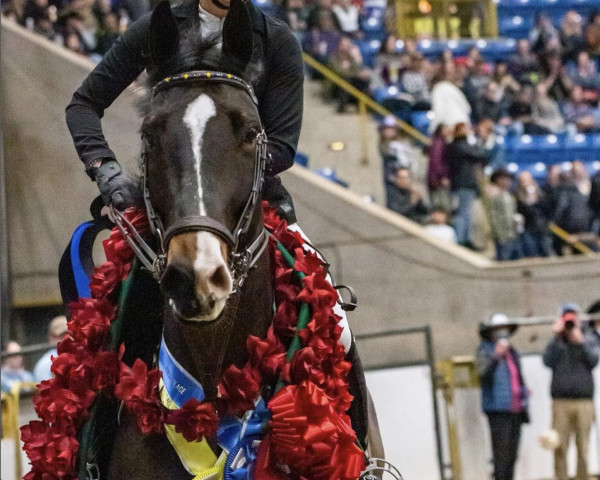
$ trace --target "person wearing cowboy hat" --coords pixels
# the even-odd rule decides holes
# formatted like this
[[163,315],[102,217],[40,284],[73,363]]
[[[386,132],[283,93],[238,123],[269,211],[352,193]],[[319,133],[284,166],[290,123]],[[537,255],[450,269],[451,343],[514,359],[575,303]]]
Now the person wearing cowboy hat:
[[511,323],[504,313],[495,313],[485,322],[480,325],[479,332],[482,340],[477,353],[477,365],[481,388],[482,408],[488,419],[490,428],[494,467],[494,480],[513,480],[514,468],[516,462],[522,423],[528,422],[528,390],[524,383],[519,355],[508,340],[517,328],[517,324]]
[[554,452],[555,480],[568,480],[566,457],[571,435],[574,433],[577,453],[577,480],[585,480],[589,479],[587,463],[590,429],[595,417],[593,400],[594,386],[592,371],[599,361],[598,340],[589,329],[583,329],[579,317],[581,310],[576,303],[566,303],[561,306],[560,315],[553,325],[554,337],[549,343],[543,356],[544,365],[552,369],[551,393],[552,399],[552,428],[558,433],[559,443]]
[[51,320],[48,326],[48,332],[47,334],[48,342],[55,346],[49,350],[36,362],[33,373],[36,381],[38,383],[52,378],[51,366],[52,358],[58,355],[56,346],[61,341],[62,341],[67,333],[67,318],[63,315],[58,315]]

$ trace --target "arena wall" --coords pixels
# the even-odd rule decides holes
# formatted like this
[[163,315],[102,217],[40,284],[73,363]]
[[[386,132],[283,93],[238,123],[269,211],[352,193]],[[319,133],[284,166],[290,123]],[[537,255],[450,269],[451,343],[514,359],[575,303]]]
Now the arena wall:
[[[600,257],[520,261],[498,264],[459,247],[442,244],[425,234],[421,227],[377,205],[365,203],[362,198],[296,166],[282,178],[294,198],[301,226],[332,264],[331,270],[337,282],[352,285],[359,295],[359,308],[348,316],[355,333],[386,331],[428,324],[433,326],[435,353],[438,358],[472,352],[478,342],[476,325],[493,311],[503,311],[510,315],[552,314],[561,301],[576,301],[586,306],[599,297]],[[1,24],[2,121],[8,215],[8,225],[13,305],[18,306],[52,304],[60,301],[56,274],[58,262],[74,228],[88,218],[88,205],[96,194],[96,187],[90,184],[77,157],[64,121],[64,110],[72,93],[92,67],[89,62],[8,22]],[[103,123],[109,143],[123,163],[134,171],[140,144],[137,132],[140,121],[133,105],[138,93],[132,87],[109,109]],[[366,363],[409,363],[423,358],[423,349],[413,337],[407,336],[365,344],[361,352]],[[530,329],[520,339],[522,351],[540,351],[548,337],[546,328]],[[311,121],[307,128],[325,128]]]

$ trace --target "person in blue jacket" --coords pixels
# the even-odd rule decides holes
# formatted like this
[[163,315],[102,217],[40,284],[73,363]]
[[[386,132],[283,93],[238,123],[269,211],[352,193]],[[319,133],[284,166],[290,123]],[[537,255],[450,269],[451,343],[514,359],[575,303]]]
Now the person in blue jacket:
[[525,385],[521,369],[520,356],[511,344],[509,338],[517,330],[517,325],[509,322],[508,317],[500,312],[492,315],[488,321],[480,325],[480,335],[482,340],[477,353],[477,365],[481,388],[482,407],[489,420],[493,455],[494,473],[495,480],[512,480],[517,456],[522,424],[528,422],[528,390]]

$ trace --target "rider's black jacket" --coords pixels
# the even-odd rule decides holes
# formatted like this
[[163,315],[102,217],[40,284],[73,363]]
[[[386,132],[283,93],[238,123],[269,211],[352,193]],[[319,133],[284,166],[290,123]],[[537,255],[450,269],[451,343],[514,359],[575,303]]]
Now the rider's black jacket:
[[[277,174],[289,168],[293,163],[302,121],[303,97],[303,63],[299,44],[287,25],[281,21],[267,16],[247,1],[252,21],[254,44],[253,62],[258,55],[266,67],[261,76],[252,82],[258,101],[259,114],[269,140],[268,150],[273,160],[267,174],[263,197],[273,204],[281,205],[280,213],[284,213],[289,221],[295,221],[290,199]],[[151,72],[154,67],[147,56],[150,24],[150,13],[137,21],[115,42],[109,51],[74,94],[66,110],[66,120],[79,156],[86,166],[94,160],[102,158],[116,158],[105,139],[101,127],[101,119],[105,110],[145,69]],[[198,15],[198,2],[193,0],[172,8],[172,12],[178,24],[182,24],[193,15]]]

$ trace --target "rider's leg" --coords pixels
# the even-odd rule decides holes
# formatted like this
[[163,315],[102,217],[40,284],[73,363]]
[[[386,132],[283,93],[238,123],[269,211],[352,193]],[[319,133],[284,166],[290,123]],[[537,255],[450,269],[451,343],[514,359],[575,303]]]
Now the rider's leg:
[[[348,323],[346,312],[342,310],[341,306],[338,302],[334,308],[334,312],[341,317],[339,324],[343,328],[340,339],[341,344],[345,347],[347,361],[351,362],[352,368],[349,373],[349,391],[355,397],[348,412],[352,425],[363,448],[367,449],[368,421],[368,402],[369,396],[362,366],[356,347],[353,336]],[[288,229],[299,233],[305,241],[304,250],[314,252],[324,261],[325,261],[321,254],[312,247],[309,239],[296,222],[288,226]],[[331,276],[328,274],[327,279],[330,284],[334,285]]]
[[[339,324],[343,329],[340,340],[346,351],[348,353],[353,343],[353,337],[350,329],[345,311],[341,307],[340,303],[336,303],[334,309],[334,313],[341,317]],[[287,226],[289,230],[299,233],[305,241],[304,248],[306,250],[317,254],[321,260],[325,261],[321,254],[314,249],[309,239],[296,222],[292,224]],[[329,273],[327,276],[327,281],[332,285],[334,285],[333,281]],[[340,297],[340,301],[342,301],[341,296]]]

